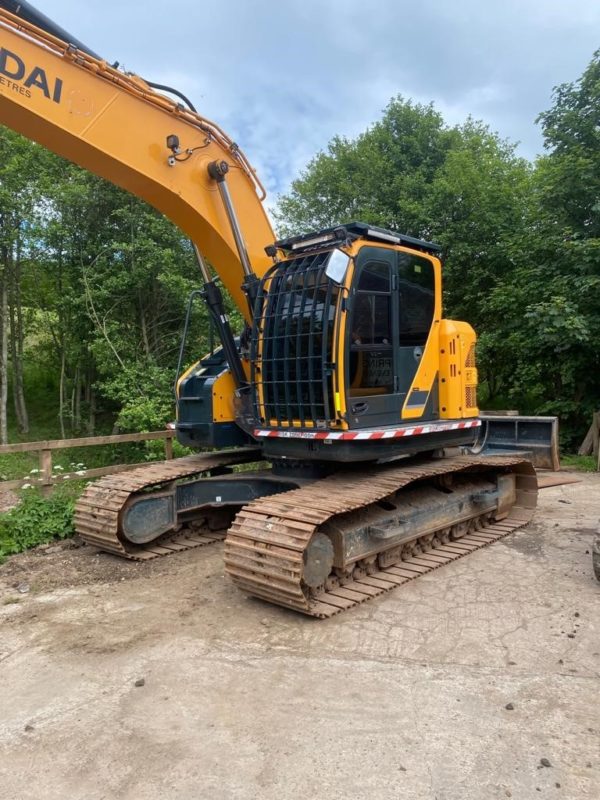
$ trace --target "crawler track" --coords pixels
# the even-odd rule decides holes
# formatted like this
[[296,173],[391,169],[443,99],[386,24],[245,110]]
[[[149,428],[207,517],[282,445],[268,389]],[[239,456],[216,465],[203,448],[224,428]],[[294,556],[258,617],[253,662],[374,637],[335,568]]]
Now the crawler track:
[[[405,466],[381,467],[360,473],[339,473],[311,485],[276,496],[260,499],[244,507],[233,522],[225,541],[225,562],[227,571],[238,587],[247,593],[317,618],[327,618],[395,588],[400,585],[494,542],[528,523],[536,506],[537,482],[534,469],[528,461],[517,457],[459,457],[433,461],[417,460]],[[311,539],[323,524],[336,516],[382,500],[409,484],[449,473],[450,472],[516,472],[517,501],[504,519],[482,527],[489,520],[478,520],[475,529],[457,539],[446,536],[425,552],[407,558],[381,569],[374,565],[372,570],[358,569],[345,581],[331,575],[325,586],[313,591],[302,582],[304,555]]]
[[76,531],[84,541],[105,551],[133,560],[145,560],[171,554],[175,552],[206,545],[222,540],[222,535],[206,530],[187,529],[164,535],[145,545],[135,545],[125,539],[120,530],[120,517],[122,509],[131,497],[150,488],[206,473],[210,474],[212,470],[256,460],[260,457],[259,449],[247,449],[207,455],[196,455],[153,464],[103,478],[88,486],[77,503],[74,518]]

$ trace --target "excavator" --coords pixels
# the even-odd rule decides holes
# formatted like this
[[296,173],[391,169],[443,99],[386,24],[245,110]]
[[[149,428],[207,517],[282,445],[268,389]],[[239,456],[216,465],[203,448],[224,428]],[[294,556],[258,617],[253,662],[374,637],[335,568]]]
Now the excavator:
[[[100,479],[86,488],[75,508],[76,529],[86,542],[125,558],[144,560],[223,540],[226,572],[244,593],[322,620],[482,548],[528,523],[536,506],[537,482],[531,458],[513,446],[494,451],[484,445],[477,401],[476,336],[469,324],[442,318],[442,253],[434,243],[357,221],[282,239],[276,237],[265,210],[263,186],[242,150],[219,126],[200,115],[180,91],[145,80],[106,61],[27,2],[0,0],[0,123],[143,199],[170,219],[192,241],[202,285],[190,298],[176,385],[176,436],[193,454]],[[183,355],[192,305],[199,298],[204,300],[221,345],[183,371]],[[243,330],[234,333],[227,315],[221,285],[244,318]]]

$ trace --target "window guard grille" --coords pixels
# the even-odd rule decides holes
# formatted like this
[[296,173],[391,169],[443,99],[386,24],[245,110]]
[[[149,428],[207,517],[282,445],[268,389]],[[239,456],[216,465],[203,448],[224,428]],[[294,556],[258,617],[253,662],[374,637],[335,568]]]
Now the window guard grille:
[[302,256],[277,264],[261,279],[256,304],[250,350],[254,416],[261,425],[313,427],[328,427],[335,424],[333,381],[334,357],[332,352],[339,287],[327,278],[325,270],[330,255],[330,251]]

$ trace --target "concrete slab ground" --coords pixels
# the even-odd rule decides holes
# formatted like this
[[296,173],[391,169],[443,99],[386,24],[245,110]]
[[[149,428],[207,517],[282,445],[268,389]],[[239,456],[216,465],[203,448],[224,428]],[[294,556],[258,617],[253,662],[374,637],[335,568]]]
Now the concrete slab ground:
[[589,548],[600,519],[600,475],[585,475],[583,482],[544,490],[534,523],[529,528],[345,614],[320,623],[244,597],[224,579],[219,545],[139,565],[60,546],[11,559],[0,570],[0,650],[0,799],[5,800],[156,800],[323,798],[429,800],[533,800],[539,797],[573,800],[600,799],[600,585],[593,578]]

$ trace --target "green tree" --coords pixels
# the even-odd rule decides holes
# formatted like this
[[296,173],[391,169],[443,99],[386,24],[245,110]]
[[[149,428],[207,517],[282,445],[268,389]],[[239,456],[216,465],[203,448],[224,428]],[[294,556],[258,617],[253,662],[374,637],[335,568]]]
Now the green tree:
[[[58,367],[70,389],[60,402],[60,407],[75,416],[76,403],[68,403],[68,396],[78,396],[84,375],[95,393],[117,413],[127,410],[118,421],[127,427],[159,427],[173,416],[173,384],[187,296],[198,283],[197,269],[189,242],[167,219],[141,201],[97,178],[72,166],[70,180],[58,183],[51,201],[52,210],[44,236],[49,245],[50,262],[47,269],[54,287],[45,294],[55,312],[56,332],[53,336]],[[192,334],[203,340],[206,329],[206,315],[200,315]]]
[[446,127],[442,117],[432,105],[424,106],[399,97],[389,103],[381,119],[354,140],[336,136],[329,144],[327,151],[318,154],[292,186],[290,193],[280,198],[275,216],[282,232],[288,234],[298,233],[359,219],[415,235],[426,235],[430,228],[430,219],[426,207],[429,188],[458,136],[457,132]]
[[32,229],[43,205],[43,191],[40,176],[48,165],[48,154],[37,145],[9,130],[0,129],[0,241],[0,441],[7,442],[7,410],[8,382],[12,380],[14,407],[19,429],[26,434],[28,427],[28,415],[24,392],[24,352],[26,329],[30,322],[23,293],[23,274],[32,244]]
[[[61,437],[85,428],[92,433],[99,413],[113,417],[124,429],[159,427],[173,417],[173,384],[188,293],[201,282],[190,242],[166,218],[136,198],[9,131],[0,128],[0,153],[4,157],[0,175],[0,437],[6,436],[6,396],[10,377],[15,393],[15,409],[19,416],[18,395],[24,398],[23,364],[27,365],[38,389],[40,373],[50,376],[43,392],[44,407],[55,409]],[[208,320],[204,308],[194,313],[187,358],[197,359],[208,348]]]
[[550,413],[560,413],[572,444],[584,434],[593,411],[598,409],[600,393],[600,353],[598,349],[600,334],[600,51],[597,51],[579,80],[554,88],[552,108],[539,115],[547,154],[538,160],[535,177],[536,219],[530,230],[535,268],[530,271],[530,280],[536,284],[536,301],[528,304],[526,315],[530,335],[524,338],[522,352],[527,358],[533,382],[541,388],[538,409]]

